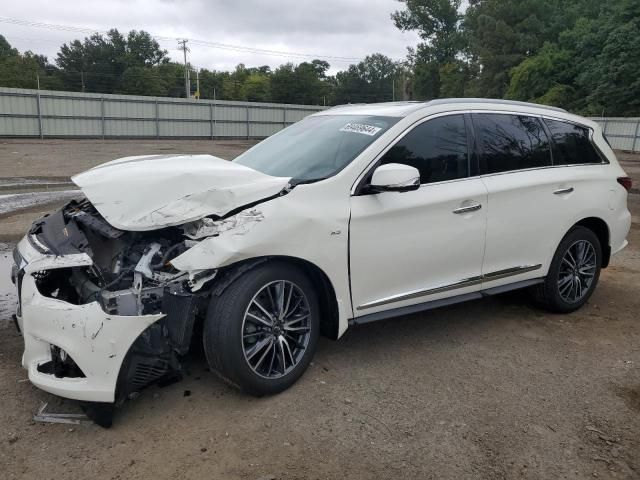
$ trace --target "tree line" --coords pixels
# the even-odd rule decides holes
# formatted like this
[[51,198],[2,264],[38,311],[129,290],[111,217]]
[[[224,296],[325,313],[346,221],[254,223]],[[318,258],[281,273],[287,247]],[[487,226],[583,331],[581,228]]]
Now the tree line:
[[[320,59],[295,64],[287,63],[272,70],[269,66],[251,67],[240,64],[232,71],[198,70],[200,98],[303,104],[333,104],[460,97],[507,98],[558,106],[587,115],[629,116],[640,114],[640,2],[635,0],[469,0],[462,10],[462,0],[399,0],[403,5],[390,17],[398,29],[418,32],[421,42],[409,47],[406,59],[394,60],[379,53],[372,54],[334,75],[329,75],[330,63]],[[20,53],[0,34],[0,86],[36,88],[38,80],[41,89],[179,97],[185,97],[184,65],[172,61],[151,35],[143,31],[132,31],[125,35],[112,28],[107,34],[97,34],[62,45],[53,62],[33,52]],[[196,77],[195,69],[189,65],[193,91]]]

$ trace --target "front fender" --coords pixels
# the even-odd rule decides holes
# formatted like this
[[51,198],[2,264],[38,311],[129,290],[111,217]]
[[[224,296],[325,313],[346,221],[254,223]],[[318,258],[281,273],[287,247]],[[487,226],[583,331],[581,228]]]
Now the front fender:
[[290,194],[251,208],[253,220],[250,225],[242,224],[224,229],[216,235],[204,239],[190,249],[171,261],[172,265],[181,271],[189,271],[220,268],[242,261],[255,258],[272,256],[293,257],[309,262],[324,272],[335,290],[339,313],[339,336],[346,330],[349,318],[353,317],[350,300],[348,269],[348,202],[329,202],[321,207],[307,197],[307,192],[298,193],[294,190]]

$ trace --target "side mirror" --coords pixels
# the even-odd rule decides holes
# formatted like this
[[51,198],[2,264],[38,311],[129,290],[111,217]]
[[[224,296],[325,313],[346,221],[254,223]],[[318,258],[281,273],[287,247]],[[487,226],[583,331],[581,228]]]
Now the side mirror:
[[374,172],[369,187],[370,193],[393,192],[404,192],[416,190],[420,187],[420,172],[415,168],[407,165],[391,163],[377,167]]

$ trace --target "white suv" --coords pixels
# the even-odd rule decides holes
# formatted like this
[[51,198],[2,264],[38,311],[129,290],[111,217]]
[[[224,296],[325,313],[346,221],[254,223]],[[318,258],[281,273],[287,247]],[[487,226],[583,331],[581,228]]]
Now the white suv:
[[559,109],[516,102],[462,99],[337,107],[315,114],[262,142],[231,162],[206,155],[129,157],[104,164],[72,178],[87,196],[36,222],[15,250],[14,278],[19,290],[18,324],[26,340],[23,361],[32,382],[48,392],[109,407],[151,383],[177,378],[192,340],[203,340],[208,363],[223,379],[254,395],[272,394],[289,387],[304,373],[315,351],[319,334],[338,339],[350,325],[389,318],[528,286],[540,304],[556,312],[571,312],[586,303],[611,255],[625,247],[631,220],[626,201],[630,183],[597,124]]

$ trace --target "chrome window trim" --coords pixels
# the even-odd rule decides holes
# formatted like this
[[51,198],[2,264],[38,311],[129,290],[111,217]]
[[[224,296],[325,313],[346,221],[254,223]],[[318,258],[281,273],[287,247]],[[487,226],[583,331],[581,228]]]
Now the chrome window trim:
[[[558,168],[585,166],[605,166],[611,164],[602,153],[593,140],[594,136],[594,128],[579,122],[560,118],[545,114],[536,114],[519,112],[488,110],[480,110],[474,109],[467,112],[471,114],[497,114],[527,116],[537,118],[541,120],[547,119],[574,125],[587,129],[589,133],[589,141],[596,151],[601,160],[601,163],[583,163],[573,164],[551,165],[539,167],[534,167],[526,169],[519,169],[493,173],[489,174],[479,174],[478,176],[482,178],[486,178],[500,175]],[[553,139],[549,138],[550,144],[553,144]]]
[[480,109],[474,108],[473,109],[457,110],[436,113],[422,118],[409,125],[405,130],[391,141],[363,170],[356,179],[351,188],[350,195],[354,196],[357,189],[363,178],[368,174],[370,170],[392,147],[413,129],[418,126],[427,121],[441,117],[454,115],[477,114],[496,114],[528,116],[538,118],[542,120],[546,119],[576,125],[589,131],[589,139],[602,161],[601,163],[582,163],[576,164],[554,165],[518,170],[513,170],[489,174],[480,174],[472,176],[469,170],[469,176],[463,178],[450,180],[446,181],[421,184],[421,188],[424,186],[437,185],[468,180],[476,178],[484,178],[499,175],[509,174],[554,168],[559,168],[585,166],[601,166],[610,164],[605,155],[601,153],[594,141],[594,129],[590,126],[578,121],[558,117],[548,113],[531,113],[509,110]]
[[505,110],[481,109],[473,108],[475,109],[455,110],[436,113],[422,118],[409,125],[405,130],[391,141],[363,170],[356,179],[351,188],[350,195],[354,196],[357,189],[363,178],[368,174],[370,170],[392,147],[412,130],[423,123],[427,121],[441,117],[454,115],[477,114],[495,114],[528,116],[541,119],[547,119],[566,123],[576,125],[589,131],[589,138],[596,151],[601,158],[602,163],[587,163],[545,166],[519,170],[513,170],[491,174],[480,174],[472,176],[469,170],[469,176],[463,178],[450,180],[446,181],[421,184],[421,187],[426,186],[443,184],[493,176],[553,168],[559,168],[583,166],[596,166],[609,165],[610,163],[600,151],[594,141],[594,129],[590,126],[578,121],[558,117],[548,113],[530,113],[518,111]]
[[538,167],[525,169],[515,170],[511,170],[503,172],[499,172],[490,174],[484,174],[478,176],[481,178],[488,178],[496,176],[512,174],[518,174],[518,173],[535,171],[553,169],[575,167],[600,167],[608,165],[607,163],[588,163],[584,164],[577,164],[559,165],[555,165],[543,167]]
[[386,297],[363,304],[357,307],[357,310],[363,310],[375,307],[435,294],[457,289],[482,284],[480,283],[493,281],[538,270],[543,266],[540,264],[530,265],[518,266],[458,281],[454,283],[430,288],[411,291]]

